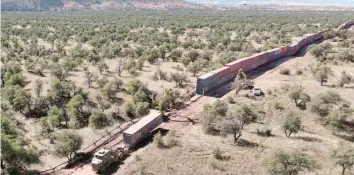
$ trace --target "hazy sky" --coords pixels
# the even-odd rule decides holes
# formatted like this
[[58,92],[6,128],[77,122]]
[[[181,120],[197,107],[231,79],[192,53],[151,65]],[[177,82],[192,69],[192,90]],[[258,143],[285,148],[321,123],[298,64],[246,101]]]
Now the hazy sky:
[[254,2],[269,3],[286,4],[305,4],[324,5],[339,5],[348,6],[346,5],[354,6],[354,0],[186,0],[188,1],[198,3],[207,3],[224,4],[228,4],[247,3]]

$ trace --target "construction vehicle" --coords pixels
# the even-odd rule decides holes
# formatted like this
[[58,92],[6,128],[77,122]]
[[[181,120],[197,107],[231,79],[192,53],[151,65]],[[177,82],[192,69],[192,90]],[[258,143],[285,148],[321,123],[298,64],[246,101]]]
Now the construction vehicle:
[[247,75],[244,73],[242,68],[240,68],[236,77],[236,80],[245,80],[242,82],[242,86],[246,89],[252,89],[254,88],[254,84],[253,80],[251,80],[247,79]]
[[105,170],[108,166],[115,162],[124,157],[124,150],[121,148],[116,149],[118,150],[112,150],[103,148],[94,154],[94,156],[91,162],[92,166],[92,169],[96,172],[101,172]]

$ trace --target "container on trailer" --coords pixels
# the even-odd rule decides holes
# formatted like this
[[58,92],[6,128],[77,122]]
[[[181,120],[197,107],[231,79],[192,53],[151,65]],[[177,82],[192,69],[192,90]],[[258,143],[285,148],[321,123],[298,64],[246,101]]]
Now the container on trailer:
[[141,119],[136,123],[123,132],[123,138],[125,143],[130,146],[134,146],[136,144],[141,140],[147,136],[148,136],[150,132],[154,130],[157,127],[163,122],[162,115],[159,111],[155,110],[150,110],[150,113],[146,116]]

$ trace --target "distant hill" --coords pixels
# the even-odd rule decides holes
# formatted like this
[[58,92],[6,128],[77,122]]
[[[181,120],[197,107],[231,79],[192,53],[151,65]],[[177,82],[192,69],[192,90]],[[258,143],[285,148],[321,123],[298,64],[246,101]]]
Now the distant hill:
[[154,9],[158,10],[179,9],[198,9],[205,8],[204,5],[187,2],[183,0],[1,0],[1,11],[61,11],[84,10],[137,10]]

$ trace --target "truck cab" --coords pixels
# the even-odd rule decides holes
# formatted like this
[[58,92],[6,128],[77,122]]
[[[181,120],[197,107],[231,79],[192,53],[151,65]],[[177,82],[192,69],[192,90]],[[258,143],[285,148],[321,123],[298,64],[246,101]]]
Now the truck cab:
[[92,166],[92,169],[96,172],[104,171],[104,169],[114,161],[114,156],[112,155],[112,151],[107,149],[101,149],[95,153],[93,158],[91,162]]

